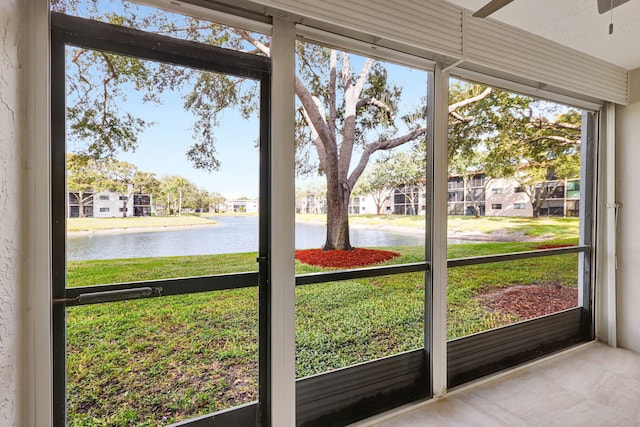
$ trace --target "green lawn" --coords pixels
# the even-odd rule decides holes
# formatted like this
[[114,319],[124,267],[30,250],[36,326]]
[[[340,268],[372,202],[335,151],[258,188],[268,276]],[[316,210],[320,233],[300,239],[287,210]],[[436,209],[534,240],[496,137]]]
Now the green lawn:
[[[550,238],[556,239],[561,238],[571,238],[577,236],[579,231],[579,218],[543,217],[539,218],[521,217],[483,217],[477,218],[470,216],[448,216],[447,221],[448,233],[476,233],[509,235]],[[425,220],[423,216],[400,215],[350,215],[349,220],[350,224],[375,227],[425,228]],[[326,222],[326,215],[315,214],[296,214],[296,221]]]
[[[255,400],[257,391],[257,291],[251,288],[69,308],[68,313],[68,360],[69,424],[76,426],[111,425],[161,425]],[[420,347],[423,342],[423,319],[424,285],[421,273],[398,275],[303,286],[296,288],[297,377],[307,376]],[[510,323],[520,319],[486,310],[474,296],[481,290],[518,284],[555,284],[575,287],[577,283],[577,255],[573,254],[496,264],[457,268],[449,270],[448,305],[449,339]],[[244,254],[73,262],[68,263],[69,282],[74,286],[158,278],[180,277],[254,270],[256,253]],[[449,258],[534,249],[540,243],[481,243],[449,246]],[[387,263],[408,263],[423,260],[423,249],[418,247],[395,247],[402,256]],[[313,272],[321,269],[296,263],[297,273]]]

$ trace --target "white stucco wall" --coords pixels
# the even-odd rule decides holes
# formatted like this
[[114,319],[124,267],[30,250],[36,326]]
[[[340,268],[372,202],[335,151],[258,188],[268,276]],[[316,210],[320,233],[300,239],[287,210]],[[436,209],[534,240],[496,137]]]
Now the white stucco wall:
[[623,204],[619,214],[618,225],[618,280],[617,299],[618,313],[617,317],[618,333],[618,344],[623,347],[640,352],[640,188],[640,69],[636,69],[630,75],[630,85],[631,89],[629,106],[616,108],[616,134],[617,200]]
[[26,94],[23,63],[26,45],[26,39],[23,29],[26,15],[25,2],[21,0],[0,0],[0,7],[0,426],[22,425],[22,390],[23,378],[21,329],[23,325],[23,302],[25,295],[21,286],[23,282],[22,265],[24,254],[23,241],[21,232],[23,228],[22,211],[24,200],[22,184],[25,170],[24,157],[20,147],[24,145],[25,100]]

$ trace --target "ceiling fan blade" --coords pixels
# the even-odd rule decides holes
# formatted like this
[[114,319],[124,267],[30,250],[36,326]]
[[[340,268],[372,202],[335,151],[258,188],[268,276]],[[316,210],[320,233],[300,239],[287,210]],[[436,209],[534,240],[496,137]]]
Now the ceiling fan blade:
[[[603,14],[611,10],[612,6],[612,4],[611,0],[599,0],[597,1],[598,5],[598,10],[599,14]],[[614,8],[629,1],[630,0],[613,0],[613,8]]]
[[[477,11],[472,15],[473,17],[484,18],[488,16],[507,5],[514,0],[492,0]],[[629,1],[627,0],[621,0],[624,1]]]

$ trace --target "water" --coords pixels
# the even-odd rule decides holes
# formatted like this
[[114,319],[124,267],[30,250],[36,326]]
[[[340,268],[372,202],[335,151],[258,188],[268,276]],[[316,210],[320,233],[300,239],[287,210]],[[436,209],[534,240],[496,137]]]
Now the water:
[[[215,217],[218,226],[156,232],[81,235],[70,235],[67,240],[67,260],[107,259],[174,256],[247,252],[258,251],[258,234],[257,217],[253,216]],[[387,246],[415,246],[424,244],[424,236],[420,233],[405,233],[351,227],[351,242],[353,246],[360,247]],[[302,223],[295,223],[296,249],[319,248],[324,243],[326,230],[324,225]]]

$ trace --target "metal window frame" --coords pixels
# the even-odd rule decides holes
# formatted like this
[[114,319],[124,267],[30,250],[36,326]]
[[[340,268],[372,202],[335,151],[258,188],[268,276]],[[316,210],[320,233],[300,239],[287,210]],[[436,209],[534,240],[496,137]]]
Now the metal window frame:
[[[177,425],[197,425],[234,426],[251,420],[257,425],[270,426],[269,406],[264,404],[270,396],[268,374],[270,359],[269,257],[270,201],[270,146],[271,62],[269,58],[187,41],[57,13],[51,13],[51,186],[52,274],[53,426],[66,426],[66,326],[65,315],[67,306],[123,300],[140,297],[154,297],[257,286],[259,305],[259,368],[258,401],[181,422]],[[114,54],[138,57],[148,60],[253,79],[260,84],[260,116],[259,193],[262,206],[259,219],[258,271],[200,277],[168,279],[72,288],[66,288],[66,228],[65,197],[54,197],[66,191],[65,174],[66,136],[65,49],[66,45],[109,52]]]

